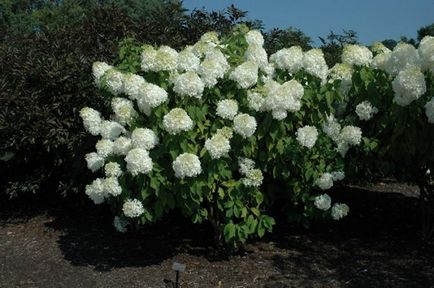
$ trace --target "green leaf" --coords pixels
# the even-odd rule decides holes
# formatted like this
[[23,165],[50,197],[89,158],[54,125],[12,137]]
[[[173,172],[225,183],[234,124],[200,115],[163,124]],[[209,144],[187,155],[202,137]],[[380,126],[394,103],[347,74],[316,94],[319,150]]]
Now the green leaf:
[[236,230],[236,229],[235,225],[231,222],[225,225],[223,233],[226,240],[230,240],[230,239],[234,238]]

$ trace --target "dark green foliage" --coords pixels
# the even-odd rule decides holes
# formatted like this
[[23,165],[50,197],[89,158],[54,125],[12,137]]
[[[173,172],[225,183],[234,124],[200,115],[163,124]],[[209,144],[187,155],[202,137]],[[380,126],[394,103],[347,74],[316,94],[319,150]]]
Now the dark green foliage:
[[394,48],[398,43],[398,42],[392,39],[387,39],[380,42],[386,47],[391,50],[395,49]]
[[[22,191],[39,191],[42,187],[63,192],[79,189],[89,175],[85,166],[84,155],[92,149],[95,139],[85,135],[78,112],[83,106],[89,106],[104,112],[108,105],[93,84],[91,65],[95,61],[109,61],[117,55],[119,41],[128,37],[144,43],[163,44],[176,48],[182,47],[197,40],[205,31],[214,30],[223,33],[229,30],[235,23],[241,23],[245,13],[233,7],[221,12],[206,12],[198,9],[187,15],[180,1],[14,1],[2,0],[0,4],[0,14],[5,15],[0,22],[0,34],[4,37],[0,38],[0,97],[1,101],[0,122],[0,171],[2,175],[0,185],[10,196],[15,196]],[[154,7],[147,10],[143,7]]]
[[304,51],[311,48],[311,39],[300,30],[293,27],[289,27],[288,29],[282,29],[276,28],[264,33],[265,44],[265,48],[270,55],[283,48],[287,48],[293,46],[300,46]]
[[423,27],[422,27],[417,31],[418,37],[417,35],[417,40],[420,41],[426,36],[434,36],[434,23],[431,24]]

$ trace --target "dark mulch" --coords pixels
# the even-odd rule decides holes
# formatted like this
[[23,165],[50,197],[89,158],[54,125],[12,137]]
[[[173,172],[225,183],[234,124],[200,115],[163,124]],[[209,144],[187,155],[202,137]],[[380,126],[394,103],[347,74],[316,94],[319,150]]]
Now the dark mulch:
[[[281,224],[276,227],[276,233],[262,240],[249,243],[241,253],[226,257],[212,248],[210,231],[206,225],[193,226],[174,213],[163,222],[138,232],[123,234],[116,233],[110,223],[111,216],[106,206],[97,207],[78,198],[67,203],[46,199],[46,206],[27,200],[23,203],[4,202],[0,211],[0,287],[172,287],[175,275],[171,268],[173,261],[185,263],[187,268],[181,275],[181,287],[266,287],[270,288],[291,287],[434,287],[434,245],[423,243],[418,240],[419,217],[416,198],[406,196],[383,189],[347,187],[333,192],[333,197],[349,204],[352,210],[350,216],[339,222],[313,225],[309,230]],[[398,185],[396,191],[410,189]]]

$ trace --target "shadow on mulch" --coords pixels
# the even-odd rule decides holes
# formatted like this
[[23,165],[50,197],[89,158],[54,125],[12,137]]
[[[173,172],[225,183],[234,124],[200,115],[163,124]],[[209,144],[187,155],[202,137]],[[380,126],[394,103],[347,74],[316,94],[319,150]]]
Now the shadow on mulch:
[[[284,224],[280,218],[273,234],[268,235],[262,240],[250,242],[248,246],[255,247],[256,252],[247,252],[245,261],[271,261],[272,267],[264,268],[272,270],[262,284],[267,288],[293,287],[433,287],[434,275],[434,250],[432,245],[419,241],[419,215],[417,199],[406,197],[396,193],[375,192],[357,188],[341,187],[329,193],[334,201],[347,203],[351,209],[350,215],[342,220],[329,223],[316,223],[307,229]],[[120,234],[115,231],[111,223],[112,217],[108,208],[104,205],[96,206],[83,196],[74,196],[65,201],[45,199],[38,203],[32,203],[25,209],[15,209],[12,204],[7,205],[9,211],[0,211],[0,220],[15,221],[23,221],[44,213],[53,218],[52,222],[45,223],[46,227],[60,232],[57,243],[65,259],[75,266],[90,266],[97,271],[108,271],[121,267],[144,267],[161,263],[181,253],[203,257],[209,261],[229,259],[214,249],[212,245],[212,232],[207,225],[194,225],[177,213],[173,213],[160,222],[139,231]],[[271,243],[273,248],[261,249]]]
[[78,195],[69,196],[67,199],[54,196],[39,196],[39,198],[31,195],[10,201],[4,207],[0,207],[0,225],[7,223],[19,224],[28,221],[38,215],[44,214],[53,219],[53,221],[45,223],[45,227],[56,230],[61,232],[57,242],[66,260],[73,265],[82,266],[93,266],[96,271],[103,272],[122,267],[144,267],[160,263],[181,252],[203,257],[211,261],[227,259],[228,255],[214,249],[213,244],[212,232],[207,225],[194,225],[181,215],[175,212],[165,217],[163,221],[144,227],[142,230],[124,233],[119,233],[113,228],[112,221],[113,217],[108,207],[104,205],[95,205],[85,197]]
[[[273,256],[273,265],[279,270],[279,275],[271,276],[264,287],[273,288],[293,287],[284,283],[299,283],[300,287],[339,287],[343,284],[347,287],[434,287],[433,277],[434,249],[432,243],[425,243],[419,240],[419,221],[418,198],[409,198],[397,193],[374,192],[361,189],[344,187],[330,193],[334,201],[348,203],[351,208],[349,216],[340,221],[328,224],[315,224],[308,230],[292,227],[278,226],[276,243],[278,248],[289,250],[289,255],[283,257],[279,255]],[[285,231],[291,236],[285,236]]]

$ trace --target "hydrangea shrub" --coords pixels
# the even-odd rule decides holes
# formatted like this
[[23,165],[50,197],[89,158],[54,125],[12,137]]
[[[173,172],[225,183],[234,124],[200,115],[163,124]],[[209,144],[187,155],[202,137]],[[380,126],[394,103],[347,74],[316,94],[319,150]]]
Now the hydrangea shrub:
[[[393,174],[399,180],[420,186],[424,223],[423,237],[429,238],[434,232],[433,219],[428,219],[434,206],[434,184],[431,172],[434,168],[434,72],[434,37],[427,36],[422,39],[417,48],[409,44],[399,43],[392,51],[378,43],[371,47],[372,52],[354,45],[346,48],[347,53],[342,55],[342,62],[352,65],[353,72],[348,96],[341,107],[339,117],[347,122],[362,127],[364,135],[359,153],[351,156],[357,164],[355,169],[360,169],[378,171],[378,167],[387,167],[379,170],[389,175]],[[363,49],[364,56],[359,55]]]
[[[116,65],[97,62],[93,64],[95,83],[111,102],[113,115],[106,115],[87,107],[80,112],[85,128],[90,134],[101,137],[96,146],[96,151],[85,155],[89,169],[100,177],[86,187],[86,194],[97,204],[108,202],[115,214],[114,225],[121,233],[132,227],[154,222],[173,209],[179,209],[196,224],[207,220],[215,230],[216,240],[234,244],[245,241],[248,237],[261,237],[274,226],[274,219],[267,214],[273,200],[272,194],[285,202],[289,215],[302,222],[311,218],[340,219],[349,213],[348,205],[333,202],[331,198],[323,192],[344,178],[343,167],[344,157],[349,148],[361,142],[361,128],[340,123],[334,116],[336,103],[344,99],[340,90],[341,81],[333,81],[321,50],[315,49],[303,52],[299,46],[282,49],[269,57],[263,47],[263,38],[260,32],[239,26],[227,37],[220,38],[215,32],[205,33],[198,42],[179,51],[166,46],[156,47],[148,45],[141,46],[128,42],[122,46]],[[280,181],[285,184],[276,191],[267,191],[265,179]]]

